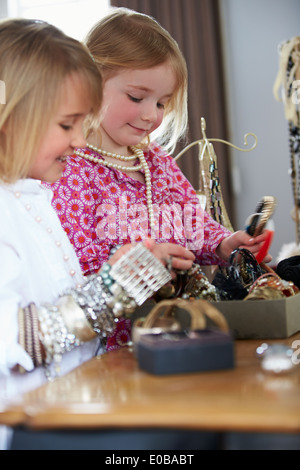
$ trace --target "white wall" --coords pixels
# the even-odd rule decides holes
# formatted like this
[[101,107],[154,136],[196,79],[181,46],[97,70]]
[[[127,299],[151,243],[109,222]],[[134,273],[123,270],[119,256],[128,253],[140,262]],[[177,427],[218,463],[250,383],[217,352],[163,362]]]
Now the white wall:
[[7,1],[5,0],[0,0],[0,19],[2,18],[6,18],[7,16],[8,11],[7,10]]
[[246,216],[252,212],[261,196],[272,195],[278,199],[278,205],[274,218],[276,232],[270,253],[276,258],[281,247],[285,243],[296,242],[295,225],[289,214],[293,206],[291,183],[288,173],[290,162],[287,121],[285,120],[283,105],[275,100],[272,89],[278,70],[279,61],[278,48],[279,43],[292,37],[300,35],[300,0],[220,0],[224,50],[226,60],[227,92],[230,132],[230,141],[242,147],[244,135],[248,132],[256,133],[258,140],[257,148],[250,153],[232,152],[232,158],[235,163],[238,176],[235,186],[236,194],[237,228],[243,228]]
[[36,18],[47,21],[61,29],[67,34],[79,40],[83,40],[90,29],[101,17],[105,15],[110,7],[110,0],[0,0],[0,17],[13,17]]

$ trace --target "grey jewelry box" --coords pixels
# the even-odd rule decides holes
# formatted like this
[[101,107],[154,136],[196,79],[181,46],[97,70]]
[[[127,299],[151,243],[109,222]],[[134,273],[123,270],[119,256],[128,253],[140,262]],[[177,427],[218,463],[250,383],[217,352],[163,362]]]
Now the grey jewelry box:
[[137,345],[136,351],[138,363],[140,368],[150,373],[160,375],[211,371],[234,368],[234,342],[230,334],[207,328],[209,329],[199,330],[162,333],[158,334],[146,334],[142,335]]

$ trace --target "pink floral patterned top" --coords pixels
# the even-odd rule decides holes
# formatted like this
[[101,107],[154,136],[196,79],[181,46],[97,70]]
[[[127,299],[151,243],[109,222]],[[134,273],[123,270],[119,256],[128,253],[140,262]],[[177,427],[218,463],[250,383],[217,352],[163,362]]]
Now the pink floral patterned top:
[[[144,239],[150,236],[160,242],[178,243],[194,252],[198,263],[202,265],[223,264],[215,253],[218,244],[231,233],[212,219],[207,213],[202,210],[194,189],[185,177],[174,160],[158,144],[151,144],[149,150],[144,153],[151,173],[152,193],[152,201],[156,224],[154,234],[149,227],[146,192],[146,185],[116,169],[92,162],[75,155],[70,156],[62,177],[59,181],[52,185],[54,195],[52,203],[60,219],[61,223],[76,251],[84,273],[88,274],[97,271],[108,258],[111,248],[116,245]],[[100,158],[102,156],[87,148],[86,153]]]

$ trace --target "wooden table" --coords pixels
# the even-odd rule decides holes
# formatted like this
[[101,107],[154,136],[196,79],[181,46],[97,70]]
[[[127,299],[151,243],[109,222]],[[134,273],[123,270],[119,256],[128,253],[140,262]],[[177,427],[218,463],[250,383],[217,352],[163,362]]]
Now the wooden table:
[[[0,411],[0,423],[12,426],[23,426],[32,430],[89,429],[168,428],[191,430],[236,431],[300,433],[300,366],[292,374],[284,376],[267,375],[262,371],[259,360],[255,355],[256,347],[263,342],[259,340],[237,340],[235,344],[236,352],[236,366],[233,370],[165,376],[154,376],[140,370],[137,364],[133,350],[129,346],[93,359],[64,376],[23,396],[21,403],[11,404]],[[299,334],[287,339],[277,342],[292,346],[293,341],[300,338]]]

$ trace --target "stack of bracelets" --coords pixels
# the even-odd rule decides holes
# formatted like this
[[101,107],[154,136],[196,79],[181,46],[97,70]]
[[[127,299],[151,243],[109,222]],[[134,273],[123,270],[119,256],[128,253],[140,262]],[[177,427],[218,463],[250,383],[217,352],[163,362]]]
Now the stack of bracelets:
[[[171,280],[171,275],[158,259],[140,242],[123,256],[112,266],[106,262],[98,273],[90,276],[82,286],[70,290],[60,297],[56,305],[46,304],[39,306],[32,304],[19,310],[19,342],[30,356],[35,367],[44,365],[47,378],[51,378],[59,373],[59,365],[64,354],[78,346],[97,337],[102,341],[113,332],[116,323],[121,315],[127,315],[133,312],[136,307],[141,305],[164,285]],[[54,366],[54,374],[51,370]]]
[[275,273],[264,273],[253,283],[249,290],[248,294],[244,300],[271,300],[283,298],[292,296],[296,295],[300,290],[295,286],[293,282],[282,279]]

